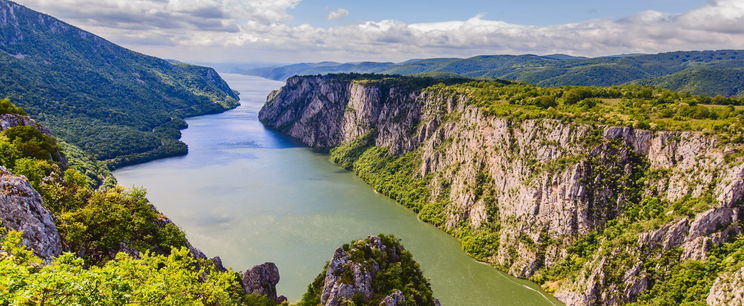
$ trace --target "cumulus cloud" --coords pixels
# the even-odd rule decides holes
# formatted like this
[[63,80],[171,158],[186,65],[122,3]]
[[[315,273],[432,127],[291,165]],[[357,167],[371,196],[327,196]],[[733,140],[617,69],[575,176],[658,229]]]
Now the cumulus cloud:
[[[573,23],[545,26],[519,25],[477,16],[466,20],[408,24],[394,20],[367,21],[345,26],[321,27],[305,24],[293,25],[288,11],[297,5],[298,0],[20,0],[33,8],[38,8],[112,40],[155,55],[166,56],[182,52],[185,60],[215,60],[214,52],[219,52],[224,60],[304,61],[309,60],[401,60],[413,57],[468,56],[480,54],[533,53],[541,54],[556,53],[591,56],[625,53],[647,53],[677,50],[744,48],[744,0],[709,0],[705,5],[681,14],[647,11],[618,19],[596,19]],[[329,19],[340,18],[349,13],[339,9],[328,15]]]
[[338,8],[337,10],[331,11],[327,17],[328,20],[336,20],[341,19],[349,15],[349,11],[347,9],[343,8]]

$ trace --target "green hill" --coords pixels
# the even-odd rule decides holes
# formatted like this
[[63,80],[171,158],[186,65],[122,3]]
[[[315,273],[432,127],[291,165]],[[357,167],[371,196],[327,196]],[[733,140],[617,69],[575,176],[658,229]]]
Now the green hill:
[[744,67],[739,68],[705,68],[691,69],[672,74],[665,76],[636,81],[636,83],[646,85],[667,88],[678,91],[711,95],[738,96],[744,96]]
[[0,68],[0,98],[9,98],[53,130],[55,134],[114,166],[120,166],[166,156],[185,154],[187,146],[178,140],[180,133],[178,129],[185,127],[184,117],[224,111],[236,106],[238,97],[213,69],[172,62],[131,51],[61,21],[6,0],[0,0]]
[[[363,66],[356,64],[324,63],[318,64],[300,64],[244,71],[244,73],[282,80],[294,75],[320,74],[346,72],[399,74],[406,75],[426,73],[456,74],[469,77],[506,79],[531,83],[542,86],[564,86],[569,85],[592,86],[608,86],[632,83],[640,83],[699,94],[714,95],[742,95],[740,72],[744,67],[744,51],[736,50],[721,50],[717,51],[694,51],[674,52],[646,55],[633,55],[595,58],[583,58],[557,54],[545,56],[529,55],[486,55],[462,59],[458,58],[442,58],[411,60],[399,64],[381,63],[367,63]],[[380,70],[388,66],[387,70]]]

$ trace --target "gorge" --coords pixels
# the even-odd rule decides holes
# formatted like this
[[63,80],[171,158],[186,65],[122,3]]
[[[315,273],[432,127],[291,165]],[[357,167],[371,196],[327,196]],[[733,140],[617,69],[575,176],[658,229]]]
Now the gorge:
[[[441,80],[350,74],[290,77],[285,87],[272,93],[259,115],[260,121],[318,150],[331,150],[331,159],[353,171],[378,190],[418,213],[419,217],[458,237],[471,255],[500,267],[513,275],[535,280],[565,303],[575,305],[628,303],[640,298],[649,303],[664,303],[662,299],[719,300],[714,290],[708,291],[716,275],[730,281],[743,271],[739,264],[715,265],[715,274],[705,272],[700,284],[680,285],[670,292],[651,291],[671,285],[678,273],[694,273],[690,265],[708,260],[710,253],[734,259],[741,251],[741,207],[744,194],[744,166],[742,162],[740,118],[723,125],[720,134],[693,132],[691,125],[669,126],[662,112],[677,112],[689,104],[667,104],[649,101],[665,92],[637,96],[640,88],[542,89],[518,84],[450,80],[451,86],[435,85]],[[683,297],[668,294],[689,294],[684,285],[700,290]],[[626,112],[631,123],[616,122]],[[680,131],[646,130],[663,127]],[[669,101],[690,99],[679,95]]]
[[491,267],[477,262],[463,253],[458,242],[432,226],[417,220],[415,214],[372,190],[358,178],[328,161],[328,155],[314,153],[278,133],[265,129],[258,120],[258,111],[270,91],[280,87],[284,83],[252,77],[222,74],[230,86],[241,92],[241,107],[224,113],[188,119],[189,128],[183,131],[183,141],[191,147],[188,155],[166,159],[120,169],[114,173],[121,185],[147,187],[149,197],[163,213],[173,219],[186,233],[190,241],[210,256],[220,255],[225,265],[241,270],[265,261],[276,262],[281,276],[277,291],[293,301],[297,301],[336,247],[350,240],[380,233],[397,235],[421,265],[425,276],[429,277],[436,297],[445,305],[485,305],[496,299],[505,305],[519,305],[526,302],[535,305],[559,304],[533,284],[506,275]]

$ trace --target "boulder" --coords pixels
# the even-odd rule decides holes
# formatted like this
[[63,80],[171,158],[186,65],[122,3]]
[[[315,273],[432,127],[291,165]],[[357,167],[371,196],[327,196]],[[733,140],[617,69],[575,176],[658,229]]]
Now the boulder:
[[276,265],[270,262],[268,262],[253,267],[243,273],[242,282],[247,294],[259,294],[267,296],[273,301],[277,301],[277,294],[276,285],[280,279],[279,271]]

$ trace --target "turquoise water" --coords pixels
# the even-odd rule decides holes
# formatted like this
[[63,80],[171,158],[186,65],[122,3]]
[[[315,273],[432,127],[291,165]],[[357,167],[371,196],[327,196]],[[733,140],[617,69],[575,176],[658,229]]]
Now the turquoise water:
[[311,152],[281,135],[265,129],[257,119],[257,113],[271,90],[281,87],[282,83],[254,77],[227,74],[223,76],[233,88],[241,92],[242,105],[237,109],[220,114],[187,119],[190,127],[183,131],[183,141],[189,145],[189,155],[155,161],[118,170],[114,173],[121,185],[145,187],[153,203],[185,231],[190,241],[209,256],[220,256],[225,264],[241,271],[267,261],[276,262],[282,276],[277,290],[292,301],[299,300],[307,287],[331,257],[334,250],[349,241],[380,233],[395,234],[412,253],[430,279],[435,295],[445,305],[547,305],[560,303],[541,291],[533,284],[506,275],[489,266],[476,262],[462,252],[457,241],[434,227],[418,220],[415,214],[374,191],[356,176],[330,163],[326,155]]

